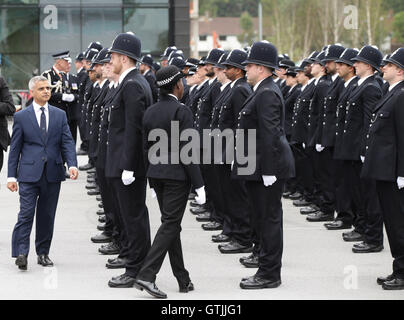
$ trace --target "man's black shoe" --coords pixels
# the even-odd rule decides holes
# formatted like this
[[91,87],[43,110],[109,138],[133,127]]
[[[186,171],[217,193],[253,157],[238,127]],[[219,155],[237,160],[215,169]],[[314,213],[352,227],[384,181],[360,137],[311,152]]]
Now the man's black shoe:
[[96,173],[96,169],[97,168],[93,167],[87,171],[89,174],[95,174]]
[[115,269],[124,268],[126,267],[127,259],[121,258],[114,258],[116,259],[110,260],[106,263],[106,267],[109,269]]
[[353,246],[352,251],[355,253],[374,253],[382,251],[384,248],[384,246],[382,245],[375,245],[369,244],[365,242],[361,242],[363,243],[355,244]]
[[254,276],[240,282],[240,287],[243,289],[255,289],[274,288],[279,287],[281,284],[281,280],[273,281],[264,279],[258,276]]
[[390,275],[383,277],[378,277],[377,280],[377,284],[381,285],[385,282],[390,281],[396,278],[395,277],[393,274],[390,274]]
[[285,191],[282,196],[284,197],[282,198],[288,199],[289,197],[292,193],[289,191]]
[[102,202],[102,198],[101,195],[97,195],[96,198],[96,200]]
[[79,150],[76,152],[76,155],[86,155],[89,153],[86,151],[81,149],[77,149]]
[[103,209],[101,210],[97,210],[96,214],[100,216],[106,215],[105,214],[105,213]]
[[119,254],[120,250],[120,248],[115,242],[111,242],[107,244],[102,246],[98,249],[99,252],[105,255],[112,255]]
[[195,207],[197,208],[192,208],[191,207],[190,212],[195,215],[202,214],[208,212],[208,210],[206,208],[202,207]]
[[102,202],[98,204],[99,209],[100,208],[103,208],[103,203]]
[[254,253],[253,253],[248,256],[244,256],[239,259],[239,262],[242,263],[247,260],[254,258]]
[[20,255],[16,258],[15,263],[21,271],[22,270],[27,270],[27,266],[28,264],[27,260],[27,256],[24,255]]
[[98,218],[98,222],[103,223],[107,222],[106,221],[106,216],[104,215],[100,215]]
[[129,288],[133,287],[135,282],[135,278],[129,276],[125,274],[122,274],[122,275],[115,277],[114,277],[108,282],[108,286],[112,288]]
[[231,240],[229,236],[226,235],[221,233],[221,234],[216,235],[212,235],[212,241],[216,243],[230,242],[229,241]]
[[325,223],[324,226],[329,230],[334,230],[351,229],[352,227],[352,225],[351,224],[347,224],[340,220],[336,220],[330,223]]
[[154,297],[162,299],[166,299],[167,297],[167,295],[165,293],[158,289],[158,288],[154,282],[150,282],[141,280],[140,279],[136,279],[134,285],[136,288],[142,291],[144,290]]
[[239,262],[247,268],[257,268],[259,267],[258,256],[254,255],[253,254],[251,258],[248,258],[242,261]]
[[79,170],[82,171],[87,171],[93,168],[95,168],[89,163],[85,164],[87,165],[79,166]]
[[382,284],[382,288],[385,290],[404,290],[404,279],[401,279],[396,277],[396,278],[393,279],[389,281],[387,281]]
[[92,196],[95,195],[100,195],[100,191],[98,187],[94,189],[88,191],[87,194]]
[[201,225],[202,229],[206,231],[211,231],[222,230],[223,228],[223,227],[220,223],[212,221],[213,222],[211,222],[204,224]]
[[45,267],[52,266],[54,265],[52,261],[51,260],[48,255],[39,255],[37,258],[37,262],[38,264],[43,266]]
[[108,235],[103,232],[104,233],[99,234],[95,236],[91,237],[91,241],[94,243],[107,243],[111,242],[112,238],[110,235]]
[[224,244],[219,245],[218,247],[219,251],[223,254],[228,254],[247,253],[251,253],[253,250],[253,246],[245,246],[235,241],[231,241],[231,242]]
[[319,211],[320,210],[317,206],[313,205],[305,207],[304,207],[300,209],[300,214],[305,215],[315,213]]
[[97,230],[101,231],[105,231],[105,223],[104,223],[97,225]]
[[297,207],[306,207],[311,205],[312,203],[304,199],[298,199],[293,201],[293,205]]
[[189,195],[188,200],[194,200],[196,196],[196,194],[191,192]]
[[344,232],[342,235],[344,241],[349,242],[357,242],[364,241],[364,236],[357,232],[358,231],[353,230],[349,232]]
[[198,207],[202,206],[199,204],[194,200],[189,203],[191,207]]
[[208,211],[208,213],[202,213],[197,216],[196,219],[199,222],[206,222],[211,220],[211,215]]
[[87,177],[87,183],[95,183],[95,179],[93,178],[91,178]]
[[85,188],[89,190],[96,189],[98,187],[97,184],[93,183],[90,183],[86,185]]
[[192,282],[190,281],[188,284],[184,285],[179,285],[179,292],[184,293],[189,293],[187,292],[192,291],[194,290],[194,286]]
[[329,221],[333,221],[334,219],[334,215],[332,214],[326,214],[320,211],[318,212],[313,214],[309,214],[306,218],[307,221],[312,222],[318,222]]
[[294,193],[290,195],[289,194],[289,199],[294,200],[300,199],[302,198],[302,194],[298,193],[300,192],[296,192]]

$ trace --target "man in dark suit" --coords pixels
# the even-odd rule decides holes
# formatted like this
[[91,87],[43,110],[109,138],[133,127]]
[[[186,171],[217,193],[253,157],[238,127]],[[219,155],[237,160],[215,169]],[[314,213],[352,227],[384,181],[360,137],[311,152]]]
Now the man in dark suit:
[[[246,187],[252,209],[251,214],[252,225],[259,239],[260,247],[258,261],[259,268],[256,274],[241,281],[240,287],[244,289],[258,289],[278,287],[281,283],[281,264],[283,248],[282,204],[281,200],[285,181],[294,176],[294,169],[293,156],[284,132],[284,103],[282,93],[271,77],[277,66],[277,50],[270,42],[254,42],[245,62],[248,82],[253,86],[253,93],[247,98],[239,115],[239,119],[236,140],[236,155],[233,170],[236,178],[246,181]],[[244,144],[244,153],[248,150],[251,143],[255,143],[255,149],[252,153],[247,155],[254,163],[241,164],[237,143]],[[249,135],[255,131],[255,137]]]
[[[172,271],[178,282],[180,292],[188,292],[195,289],[184,265],[180,236],[182,219],[186,206],[191,183],[196,187],[197,194],[196,201],[202,205],[206,199],[204,189],[204,185],[198,164],[192,163],[185,165],[180,157],[181,150],[187,141],[177,141],[182,132],[193,127],[193,120],[191,111],[184,105],[179,102],[184,90],[182,79],[183,73],[176,67],[171,65],[158,71],[156,75],[157,83],[160,89],[160,101],[147,109],[144,116],[143,122],[145,155],[148,179],[151,187],[155,190],[161,213],[162,223],[157,232],[152,245],[137,276],[135,286],[140,289],[144,289],[150,294],[158,298],[167,298],[166,294],[158,289],[155,283],[156,276],[160,269],[167,253],[169,254]],[[163,130],[166,135],[164,139],[168,148],[167,153],[163,151],[157,155],[152,150],[155,140],[149,141],[149,135],[154,129]],[[171,136],[173,123],[178,124],[179,136],[175,137]],[[163,160],[166,156],[168,161],[159,161],[156,156]],[[178,144],[179,148],[170,146]]]
[[53,264],[48,255],[50,249],[54,225],[54,219],[58,201],[61,181],[65,181],[65,172],[62,162],[66,161],[69,168],[70,178],[76,180],[78,175],[75,147],[68,125],[66,114],[57,108],[47,104],[51,96],[51,86],[47,78],[41,76],[32,78],[29,84],[30,92],[33,97],[33,104],[26,109],[15,114],[8,165],[8,182],[7,186],[13,193],[18,190],[17,181],[19,182],[20,202],[20,210],[17,223],[14,228],[12,239],[12,257],[17,258],[15,262],[18,267],[23,270],[27,270],[27,259],[29,251],[30,234],[35,213],[36,211],[36,250],[38,257],[38,264],[45,266],[52,266]]
[[404,111],[403,107],[404,91],[404,48],[400,48],[386,59],[387,64],[384,68],[384,79],[388,81],[390,85],[389,91],[373,110],[372,118],[366,142],[365,160],[362,171],[362,176],[368,178],[376,180],[376,187],[382,209],[384,221],[392,255],[394,259],[393,264],[393,273],[386,277],[377,278],[377,283],[382,285],[384,290],[404,290],[404,284],[404,186]]
[[16,110],[14,104],[13,99],[10,93],[6,82],[4,78],[0,77],[0,173],[3,165],[4,154],[3,156],[3,150],[6,151],[10,142],[10,136],[8,130],[8,125],[6,117],[14,114]]
[[105,173],[106,177],[110,178],[112,191],[118,203],[120,216],[128,243],[128,255],[121,262],[121,266],[126,269],[125,273],[111,279],[108,283],[110,287],[133,287],[135,279],[141,267],[150,247],[150,231],[148,211],[145,203],[146,199],[146,175],[143,155],[142,122],[144,111],[151,105],[152,96],[149,84],[136,68],[136,62],[140,60],[141,50],[141,44],[139,38],[132,33],[123,33],[114,38],[111,50],[111,61],[114,72],[120,74],[119,85],[111,104]]

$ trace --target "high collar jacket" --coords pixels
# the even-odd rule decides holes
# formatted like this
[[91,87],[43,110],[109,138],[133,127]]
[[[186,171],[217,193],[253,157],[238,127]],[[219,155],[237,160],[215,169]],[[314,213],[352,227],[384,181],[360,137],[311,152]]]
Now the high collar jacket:
[[285,104],[285,132],[287,137],[290,138],[290,137],[292,133],[292,128],[294,109],[296,101],[301,91],[300,92],[301,85],[298,84],[293,87],[291,91],[289,87],[289,89],[284,96]]

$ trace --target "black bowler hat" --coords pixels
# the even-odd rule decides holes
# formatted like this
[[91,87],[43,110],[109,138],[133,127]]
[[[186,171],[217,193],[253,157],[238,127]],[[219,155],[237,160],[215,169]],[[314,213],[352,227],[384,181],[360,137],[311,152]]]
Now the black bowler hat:
[[158,87],[163,88],[174,84],[178,82],[178,80],[185,76],[184,75],[177,67],[173,65],[168,66],[160,69],[156,74],[156,82]]
[[102,64],[105,62],[102,62],[106,57],[109,52],[108,48],[103,48],[94,58],[93,64]]
[[180,57],[175,57],[169,60],[169,65],[173,65],[180,69],[181,70],[183,70],[185,68],[186,64],[185,60],[184,60]]
[[190,67],[188,70],[187,74],[186,75],[186,76],[190,76],[194,75],[197,71],[197,68],[195,67]]
[[205,63],[206,59],[206,56],[203,56],[199,61],[198,65],[203,66],[207,63]]
[[254,42],[249,53],[248,54],[247,59],[242,63],[245,65],[249,64],[253,64],[262,65],[279,71],[278,64],[278,55],[276,47],[270,42],[263,40],[265,41]]
[[294,67],[295,65],[295,63],[289,59],[285,58],[281,60],[280,59],[278,66],[285,69],[289,69],[290,67]]
[[150,67],[153,68],[153,65],[154,61],[151,55],[149,54],[146,55],[141,58],[141,63],[145,64]]
[[210,50],[206,58],[205,63],[206,64],[216,65],[218,62],[220,58],[223,55],[224,51],[224,50],[216,48]]
[[244,70],[245,70],[245,68],[242,64],[247,58],[248,55],[246,51],[241,50],[237,49],[235,49],[231,51],[227,57],[227,59],[222,63],[224,66],[228,65],[234,67]]
[[349,48],[347,48],[335,62],[338,63],[342,63],[346,64],[352,67],[355,61],[351,59],[358,57],[357,56],[359,51],[355,49]]
[[164,58],[167,59],[168,59],[169,56],[171,52],[177,50],[177,47],[175,46],[170,46],[166,48],[164,52],[161,56],[164,60]]
[[87,49],[95,49],[99,51],[100,51],[104,48],[103,47],[100,42],[96,41],[98,42],[91,42],[88,47]]
[[194,67],[198,65],[199,64],[199,60],[194,58],[188,58],[186,61],[186,66],[190,67]]
[[334,44],[335,45],[330,45],[325,51],[325,58],[322,60],[325,62],[334,61],[338,59],[344,51],[345,49],[343,46]]
[[216,67],[221,69],[225,69],[225,65],[222,63],[225,62],[229,54],[230,53],[226,52],[219,58],[218,64],[217,62]]
[[363,62],[370,65],[379,72],[381,72],[379,68],[383,58],[382,54],[376,47],[367,45],[368,46],[365,46],[361,49],[356,57],[351,60],[356,61],[358,61]]
[[390,57],[385,60],[386,61],[390,63],[394,64],[399,67],[399,68],[404,69],[404,48],[402,47],[398,49],[393,53],[392,53]]
[[159,63],[155,62],[154,61],[153,66],[154,70],[157,72],[161,67]]
[[91,48],[93,49],[87,49],[85,56],[85,59],[92,62],[92,61],[94,58],[99,52],[97,49]]
[[242,49],[248,54],[251,49],[251,46],[247,46]]
[[324,62],[325,55],[325,51],[321,51],[314,59],[313,63],[315,63],[320,64],[320,65],[325,67],[325,60]]
[[100,63],[104,64],[105,63],[109,63],[111,60],[111,51],[110,53],[108,48],[107,50],[108,50],[103,59],[99,61],[101,62]]
[[381,68],[382,67],[386,66],[388,62],[387,63],[386,59],[390,58],[391,54],[387,54],[387,56],[386,54],[382,60],[381,64]]
[[312,64],[317,56],[320,52],[316,51],[313,51],[307,58],[302,61],[304,61],[310,64]]
[[184,60],[185,60],[184,54],[182,50],[174,50],[176,51],[172,51],[168,57],[168,60],[170,60],[174,58],[178,58],[178,57]]
[[84,53],[82,52],[81,52],[76,56],[75,61],[81,61],[85,59]]
[[294,70],[297,72],[301,71],[303,72],[305,67],[312,64],[311,63],[311,62],[304,60],[303,60],[299,66],[296,66]]
[[297,72],[296,67],[291,67],[289,68],[288,68],[285,74],[286,76],[290,76],[295,77],[297,76]]
[[52,57],[56,60],[61,59],[68,60],[69,57],[70,59],[69,51],[62,51],[64,52],[57,53],[52,55]]
[[139,38],[135,34],[131,32],[122,33],[117,36],[114,40],[110,49],[110,52],[113,52],[125,55],[137,61],[141,60],[141,42]]

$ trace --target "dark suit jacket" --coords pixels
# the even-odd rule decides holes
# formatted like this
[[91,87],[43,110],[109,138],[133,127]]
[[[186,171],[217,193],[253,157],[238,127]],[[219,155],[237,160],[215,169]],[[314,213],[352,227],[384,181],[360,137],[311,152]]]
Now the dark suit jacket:
[[143,152],[142,123],[144,112],[152,103],[152,93],[149,85],[143,76],[135,69],[128,73],[118,87],[115,95],[111,104],[106,164],[105,172],[107,177],[121,177],[123,170],[134,171],[134,177],[145,177],[145,172]]
[[63,158],[69,167],[77,167],[77,162],[74,142],[67,121],[66,113],[57,108],[49,105],[49,126],[45,140],[41,134],[33,106],[31,104],[29,107],[15,114],[8,163],[8,177],[15,177],[20,182],[36,182],[40,180],[46,163],[46,176],[48,182],[59,182],[65,180],[65,170],[63,166]]
[[[176,180],[185,181],[190,180],[192,184],[195,188],[199,188],[204,185],[201,173],[198,164],[184,164],[181,160],[180,154],[181,150],[188,142],[184,141],[172,141],[171,131],[172,121],[178,122],[179,130],[179,135],[184,130],[193,128],[193,120],[191,111],[172,96],[165,95],[161,95],[159,102],[149,107],[145,112],[143,121],[144,153],[147,171],[147,178]],[[167,162],[163,163],[151,163],[148,155],[149,151],[156,142],[148,140],[149,134],[153,129],[163,129],[167,134],[168,140],[168,148],[165,153],[161,148],[159,155],[162,158],[166,157]],[[179,160],[177,163],[173,163],[173,157]],[[172,149],[172,142],[174,147]]]
[[344,124],[344,129],[342,132],[342,136],[341,158],[344,160],[353,160],[360,161],[360,157],[365,155],[366,136],[369,129],[372,114],[375,107],[382,97],[381,88],[373,75],[363,82],[362,85],[353,89],[348,97],[347,102],[346,118]]
[[[244,137],[241,142],[244,147],[244,155],[248,155],[249,140],[254,138],[249,136],[248,130],[253,129],[256,133],[256,148],[249,157],[253,157],[256,165],[255,169],[250,175],[241,175],[239,169],[248,166],[243,164],[235,156],[233,171],[236,178],[244,180],[262,181],[262,175],[276,176],[279,179],[287,179],[293,177],[295,173],[293,155],[285,135],[284,128],[284,103],[282,94],[279,88],[274,82],[270,76],[260,83],[256,91],[251,94],[246,100],[240,113],[237,130],[242,129],[244,133]],[[237,131],[236,146],[241,136],[239,131]]]
[[158,100],[159,91],[156,83],[156,79],[155,75],[152,70],[149,70],[145,76],[144,76],[148,83],[150,87],[153,99],[153,103],[156,103]]
[[395,182],[398,176],[403,177],[404,173],[404,110],[403,106],[404,96],[404,80],[385,95],[385,96],[377,105],[374,110],[372,121],[367,137],[365,160],[362,170],[362,176],[368,178],[378,180]]
[[6,151],[8,146],[10,142],[10,136],[8,130],[8,125],[7,121],[6,116],[12,116],[16,111],[13,100],[8,88],[6,81],[0,76],[0,153],[2,150]]

